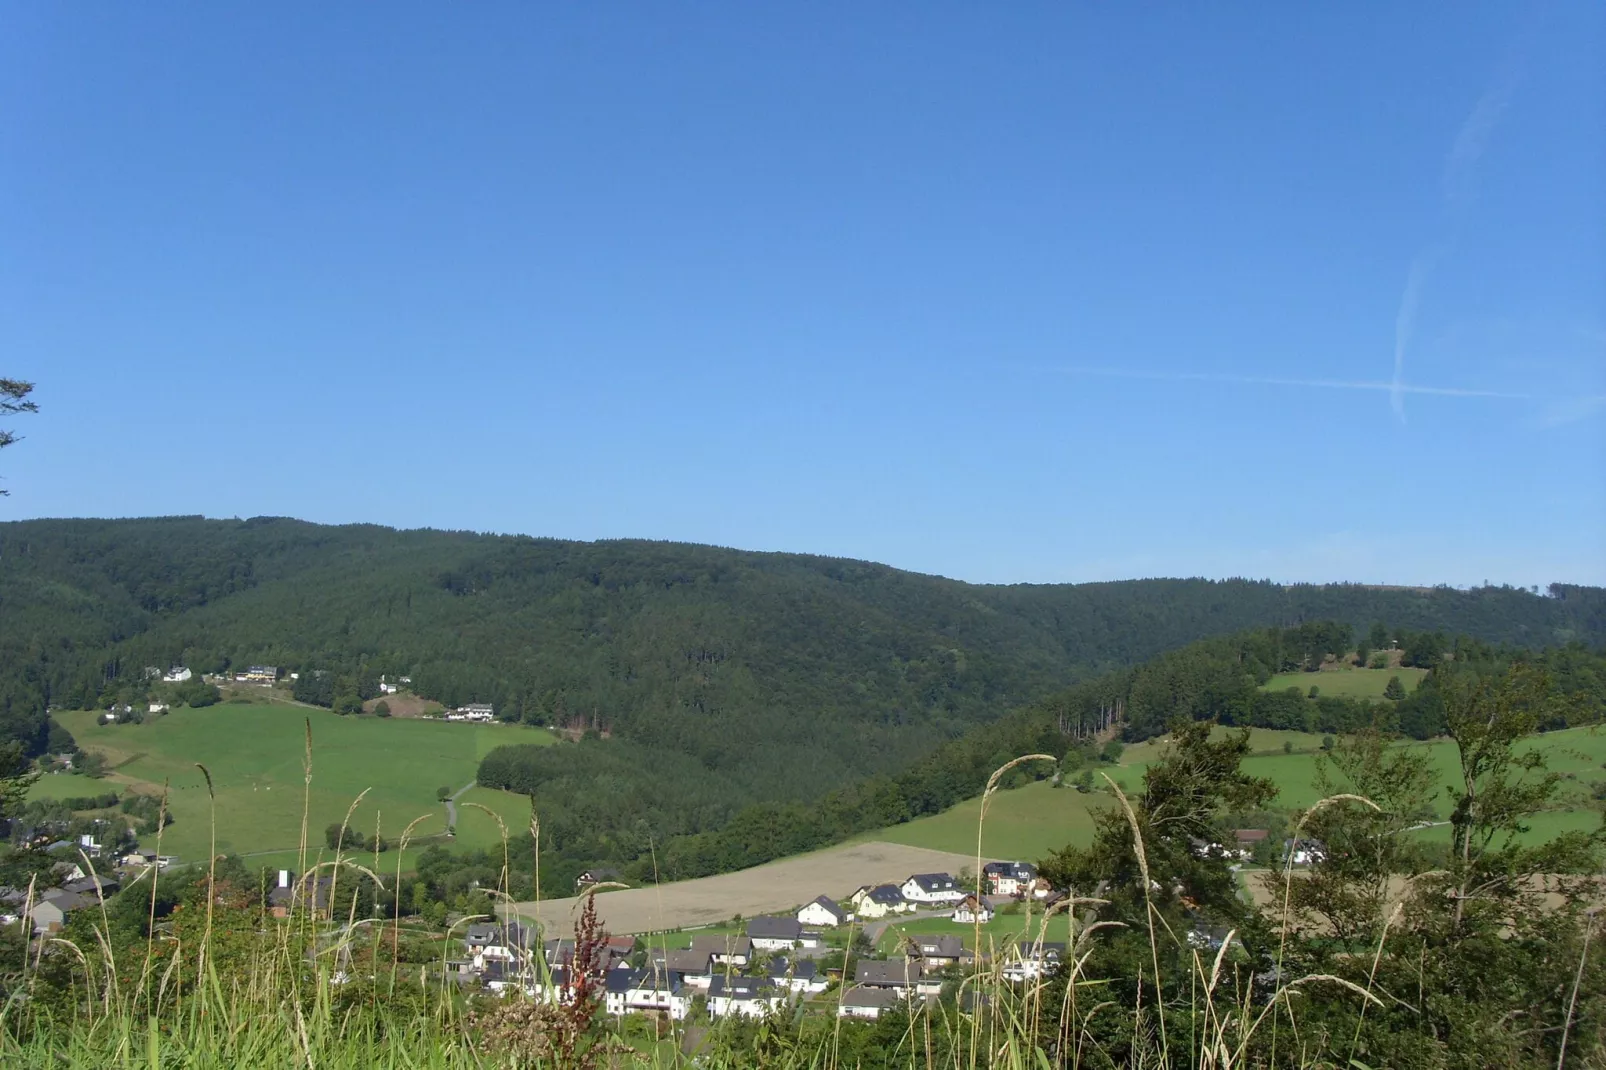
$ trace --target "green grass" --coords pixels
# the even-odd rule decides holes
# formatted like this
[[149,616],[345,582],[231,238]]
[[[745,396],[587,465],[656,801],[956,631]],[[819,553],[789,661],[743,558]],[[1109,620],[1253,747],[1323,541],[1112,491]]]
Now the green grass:
[[[982,846],[983,857],[1034,860],[1069,843],[1086,844],[1092,841],[1092,808],[1105,804],[1105,795],[1083,794],[1070,787],[1054,789],[1042,780],[1014,790],[996,792],[989,802]],[[881,841],[971,855],[977,850],[977,819],[981,800],[972,798],[941,813],[858,836],[854,842]]]
[[[445,832],[445,810],[435,797],[438,786],[458,789],[473,781],[480,757],[505,742],[556,743],[551,732],[522,726],[478,725],[395,718],[341,717],[329,711],[285,704],[223,704],[201,709],[182,708],[139,725],[97,725],[95,711],[68,711],[56,716],[85,749],[103,751],[116,770],[103,780],[63,775],[43,777],[33,791],[39,797],[94,794],[105,790],[159,792],[167,780],[174,822],[163,833],[161,849],[184,860],[203,859],[208,851],[209,811],[206,785],[196,762],[209,768],[217,796],[218,850],[248,856],[255,865],[283,865],[293,860],[302,823],[305,731],[310,720],[314,748],[308,829],[313,848],[323,845],[325,826],[342,820],[355,797],[370,789],[351,819],[352,826],[372,835],[378,822],[383,835],[394,840],[414,817],[429,815],[414,831],[416,837]],[[528,825],[528,804],[523,798],[476,788],[466,795],[508,816],[510,831],[522,831]],[[496,825],[482,814],[460,807],[457,845],[490,846],[500,841]],[[155,847],[154,835],[141,846]]]
[[[1047,942],[1068,942],[1070,921],[1063,912],[1050,917],[1044,929],[1042,908],[1034,906],[1029,916],[1023,910],[1018,914],[998,914],[989,922],[979,927],[981,948],[985,953],[1004,948],[1014,943],[1042,939]],[[960,937],[967,949],[976,950],[977,927],[972,924],[960,924],[946,918],[924,918],[904,922],[894,921],[881,935],[877,943],[878,950],[888,953],[896,952],[903,944],[904,937],[925,934],[953,935]]]
[[[1071,788],[1053,789],[1044,781],[995,794],[989,804],[983,839],[983,857],[1035,860],[1068,844],[1085,845],[1091,841],[1094,811],[1111,803],[1108,793],[1082,794]],[[1536,816],[1524,841],[1540,843],[1562,831],[1595,828],[1601,820],[1600,807],[1586,800],[1591,785],[1606,778],[1606,727],[1590,727],[1545,734],[1526,745],[1544,749],[1551,770],[1576,777],[1570,808]],[[1308,807],[1322,797],[1315,778],[1322,734],[1252,728],[1251,753],[1242,766],[1249,774],[1272,778],[1280,792],[1273,806],[1288,809]],[[979,800],[970,799],[939,814],[862,834],[853,842],[880,841],[974,855]],[[1164,752],[1165,740],[1157,739],[1126,747],[1119,764],[1094,764],[1095,785],[1104,785],[1101,773],[1108,774],[1130,795],[1142,791],[1144,771]],[[1426,748],[1443,786],[1452,785],[1457,772],[1455,747],[1449,740],[1399,744]],[[1442,792],[1429,801],[1441,821],[1448,815],[1449,797]],[[1442,826],[1417,833],[1429,837],[1448,834]],[[1285,753],[1284,744],[1292,744],[1295,753]]]
[[1296,688],[1305,694],[1312,685],[1318,687],[1320,696],[1362,699],[1382,699],[1389,679],[1397,675],[1408,692],[1414,689],[1427,674],[1425,669],[1404,667],[1389,669],[1365,669],[1346,667],[1315,672],[1296,672],[1279,674],[1272,677],[1262,686],[1262,690],[1275,691]]

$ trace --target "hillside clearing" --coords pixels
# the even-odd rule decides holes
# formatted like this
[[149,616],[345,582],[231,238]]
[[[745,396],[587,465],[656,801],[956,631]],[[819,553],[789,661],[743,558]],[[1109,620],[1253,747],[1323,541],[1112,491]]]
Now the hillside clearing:
[[[207,766],[216,794],[217,850],[285,862],[298,846],[302,824],[306,735],[310,723],[313,774],[307,795],[309,840],[314,850],[322,845],[325,826],[340,822],[359,793],[369,791],[350,819],[354,828],[395,839],[413,818],[429,815],[415,830],[415,837],[445,832],[445,811],[435,796],[438,787],[457,789],[474,781],[480,757],[505,741],[555,745],[552,733],[530,727],[340,716],[326,710],[278,703],[221,704],[201,709],[181,708],[138,724],[98,725],[96,711],[65,711],[56,716],[85,749],[102,752],[116,769],[103,779],[63,775],[43,777],[32,793],[39,798],[133,790],[158,796],[167,782],[173,822],[162,835],[162,850],[187,861],[207,856],[210,815],[205,781],[197,764]],[[471,809],[458,830],[457,845],[487,846],[500,842],[495,823]],[[501,800],[495,808],[512,811],[514,804]],[[154,835],[141,845],[155,847]]]
[[1369,669],[1346,666],[1341,668],[1330,668],[1315,672],[1293,672],[1274,675],[1260,688],[1265,691],[1275,691],[1295,688],[1306,694],[1311,687],[1316,687],[1320,697],[1339,697],[1357,699],[1382,700],[1389,679],[1397,676],[1408,692],[1413,691],[1427,674],[1427,669],[1404,667],[1385,669]]

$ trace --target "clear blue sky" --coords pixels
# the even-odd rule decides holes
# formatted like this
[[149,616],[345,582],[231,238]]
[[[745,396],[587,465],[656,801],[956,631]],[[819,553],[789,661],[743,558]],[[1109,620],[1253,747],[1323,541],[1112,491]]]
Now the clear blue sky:
[[458,5],[7,4],[0,61],[0,374],[36,380],[41,414],[9,421],[27,439],[0,454],[0,517],[157,514],[278,515],[590,538],[636,536],[846,555],[979,581],[1052,581],[1183,574],[1410,583],[1606,581],[1606,7],[1567,0],[1544,5],[1002,5]]

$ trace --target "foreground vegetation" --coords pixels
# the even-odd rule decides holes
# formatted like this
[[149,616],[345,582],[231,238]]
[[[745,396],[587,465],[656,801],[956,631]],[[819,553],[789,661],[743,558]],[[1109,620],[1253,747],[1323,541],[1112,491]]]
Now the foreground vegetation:
[[[838,988],[804,1007],[754,1022],[692,1020],[656,1028],[641,1019],[607,1020],[584,985],[560,1007],[462,992],[442,978],[450,943],[386,892],[398,880],[373,855],[313,852],[341,883],[333,920],[272,919],[237,862],[133,885],[98,910],[79,911],[59,938],[27,945],[13,928],[4,942],[0,1058],[14,1066],[578,1066],[621,1065],[1216,1067],[1586,1067],[1606,1060],[1606,958],[1599,932],[1601,827],[1523,843],[1530,820],[1552,807],[1567,783],[1530,741],[1564,699],[1544,675],[1521,664],[1490,673],[1442,667],[1433,674],[1459,776],[1450,784],[1450,836],[1443,848],[1405,836],[1442,780],[1422,747],[1394,745],[1371,729],[1335,741],[1316,765],[1321,797],[1293,817],[1291,835],[1327,845],[1315,864],[1268,872],[1261,906],[1244,896],[1226,860],[1198,847],[1275,803],[1278,786],[1253,772],[1250,733],[1177,720],[1133,792],[1094,812],[1092,836],[1042,859],[1043,874],[1070,893],[1044,916],[1006,917],[968,935],[971,946],[994,951],[1019,932],[1070,944],[1060,967],[1033,981],[1006,981],[1002,955],[950,976],[935,1006],[865,1024],[834,1017]],[[1048,761],[1031,757],[990,777],[988,804],[1011,773]],[[510,853],[500,884],[539,859]]]

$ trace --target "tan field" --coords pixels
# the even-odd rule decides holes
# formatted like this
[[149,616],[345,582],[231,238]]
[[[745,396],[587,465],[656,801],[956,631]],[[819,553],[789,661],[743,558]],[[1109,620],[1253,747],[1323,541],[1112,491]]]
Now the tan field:
[[[882,842],[870,842],[837,847],[733,873],[656,886],[600,892],[596,895],[598,913],[610,933],[632,934],[719,924],[739,914],[745,917],[797,907],[824,893],[835,898],[845,897],[862,885],[902,881],[915,872],[946,872],[958,875],[963,868],[975,869],[976,857]],[[511,909],[523,917],[538,917],[547,933],[570,934],[580,901],[572,897],[539,903],[518,903]]]

